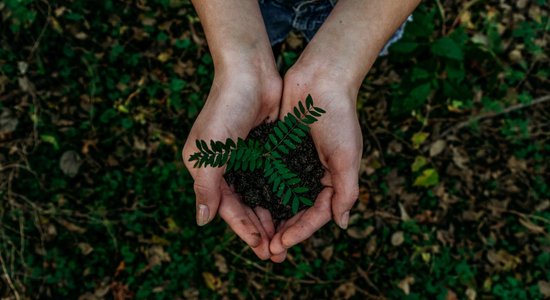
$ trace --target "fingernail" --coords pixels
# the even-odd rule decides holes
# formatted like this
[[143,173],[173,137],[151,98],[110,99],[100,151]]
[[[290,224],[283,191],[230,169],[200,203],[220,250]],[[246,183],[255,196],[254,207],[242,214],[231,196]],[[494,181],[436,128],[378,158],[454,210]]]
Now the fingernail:
[[203,204],[199,204],[197,216],[197,224],[200,226],[206,225],[208,222],[209,215],[209,211],[208,206]]
[[350,211],[347,211],[342,214],[342,215],[340,223],[340,227],[345,230],[348,226],[349,218]]

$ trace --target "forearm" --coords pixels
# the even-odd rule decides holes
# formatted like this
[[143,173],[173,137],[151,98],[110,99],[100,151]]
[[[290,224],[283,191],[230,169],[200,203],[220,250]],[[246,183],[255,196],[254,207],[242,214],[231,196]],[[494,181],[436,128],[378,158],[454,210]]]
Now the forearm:
[[253,66],[261,70],[273,71],[275,64],[269,41],[257,0],[193,0],[192,2],[198,14],[205,32],[211,54],[217,70],[243,65],[249,66]]
[[347,80],[353,86],[358,88],[388,39],[406,19],[421,0],[340,0],[320,29],[306,48],[298,61],[301,65],[316,69],[321,73],[331,74],[341,80]]

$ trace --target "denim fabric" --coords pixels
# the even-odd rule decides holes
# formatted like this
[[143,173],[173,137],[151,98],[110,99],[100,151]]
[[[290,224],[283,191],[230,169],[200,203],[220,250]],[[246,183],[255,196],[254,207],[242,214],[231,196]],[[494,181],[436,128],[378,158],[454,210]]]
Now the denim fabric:
[[[259,0],[262,14],[264,20],[271,44],[274,45],[284,41],[292,29],[301,32],[309,43],[310,41],[328,16],[338,0]],[[397,30],[384,47],[380,54],[382,56],[387,54],[388,47],[402,37],[405,26],[407,22],[413,20],[411,15],[406,22]]]

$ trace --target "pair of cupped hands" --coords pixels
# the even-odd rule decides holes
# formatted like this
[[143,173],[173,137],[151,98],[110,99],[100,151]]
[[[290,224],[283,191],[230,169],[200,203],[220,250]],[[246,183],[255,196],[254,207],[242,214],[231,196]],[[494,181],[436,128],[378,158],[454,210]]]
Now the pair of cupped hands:
[[[217,212],[232,229],[254,252],[262,260],[270,259],[274,262],[284,262],[289,248],[305,240],[332,219],[343,229],[347,228],[351,209],[358,196],[358,174],[362,148],[362,137],[356,111],[357,86],[346,83],[345,78],[333,71],[301,64],[300,60],[281,78],[274,65],[270,68],[238,65],[216,69],[212,86],[205,104],[190,132],[183,150],[183,160],[194,180],[196,200],[197,224],[202,226],[213,220]],[[300,101],[304,101],[310,93],[315,104],[328,112],[311,126],[311,134],[320,159],[325,169],[325,174],[321,181],[325,187],[316,198],[313,206],[301,211],[289,219],[281,222],[276,226],[268,210],[261,207],[250,208],[242,202],[239,195],[228,185],[223,176],[226,168],[193,168],[193,164],[189,162],[190,155],[198,150],[194,144],[197,139],[223,141],[227,138],[245,138],[251,129],[265,122],[271,122],[283,117]]]

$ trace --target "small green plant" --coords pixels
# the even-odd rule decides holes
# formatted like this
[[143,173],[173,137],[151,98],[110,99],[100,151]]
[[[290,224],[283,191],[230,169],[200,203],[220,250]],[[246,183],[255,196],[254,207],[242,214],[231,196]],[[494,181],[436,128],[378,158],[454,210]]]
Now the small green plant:
[[326,112],[322,109],[314,106],[312,97],[308,95],[304,105],[300,100],[298,105],[293,108],[293,113],[288,113],[283,119],[276,122],[273,132],[269,134],[265,144],[253,139],[244,140],[240,138],[236,142],[229,137],[225,142],[211,140],[209,144],[203,140],[197,140],[196,145],[199,151],[191,155],[189,161],[195,161],[194,167],[221,167],[227,164],[227,171],[233,170],[252,171],[263,169],[263,176],[268,179],[268,183],[272,185],[272,190],[282,201],[284,205],[291,203],[293,213],[297,213],[300,202],[309,205],[313,204],[311,200],[302,195],[310,190],[300,185],[301,181],[297,174],[293,173],[283,162],[282,157],[289,154],[289,150],[294,150],[303,140],[310,129],[308,125],[315,123],[319,117]]

